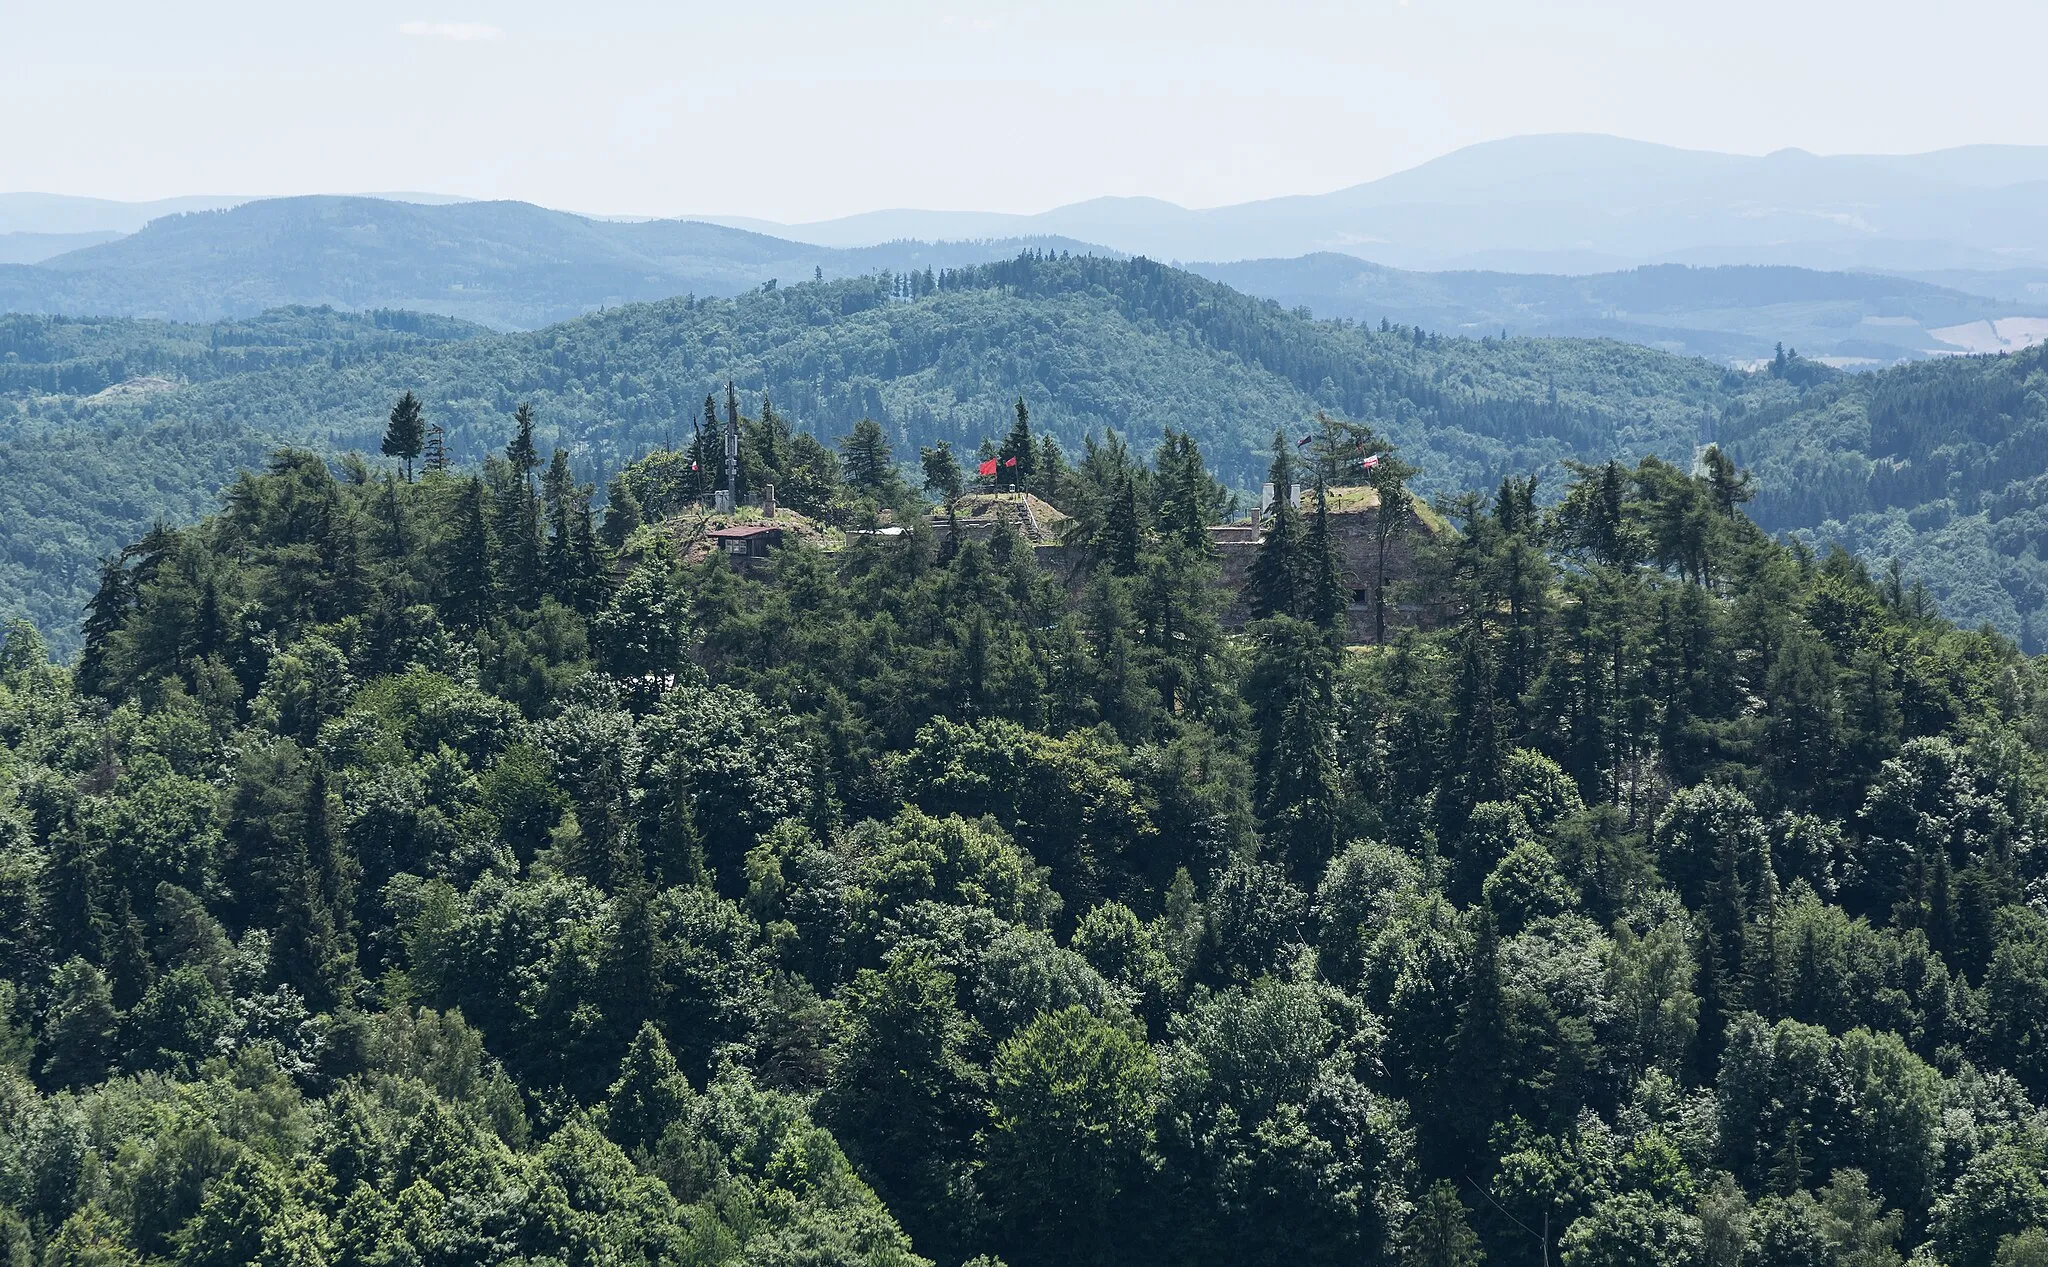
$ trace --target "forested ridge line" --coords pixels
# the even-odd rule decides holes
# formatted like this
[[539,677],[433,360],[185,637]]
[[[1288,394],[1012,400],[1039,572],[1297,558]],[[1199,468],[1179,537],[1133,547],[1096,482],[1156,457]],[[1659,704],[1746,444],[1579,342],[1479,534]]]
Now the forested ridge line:
[[[1320,408],[1368,421],[1400,440],[1434,492],[1450,493],[1573,457],[1687,456],[1723,374],[1710,366],[1620,345],[1479,341],[1320,324],[1186,274],[1141,262],[1035,257],[997,268],[809,283],[720,300],[684,299],[620,308],[538,332],[367,352],[370,340],[343,329],[331,354],[255,365],[247,372],[134,395],[39,394],[33,380],[107,387],[109,365],[163,365],[165,354],[121,356],[121,343],[209,345],[217,328],[15,317],[21,362],[13,422],[0,424],[0,593],[65,648],[98,558],[137,536],[157,517],[184,523],[268,447],[288,443],[334,451],[374,445],[391,398],[414,389],[444,428],[457,464],[473,464],[496,448],[503,418],[521,400],[535,404],[542,439],[569,449],[582,479],[600,478],[653,449],[688,444],[703,398],[733,380],[753,403],[765,395],[798,429],[831,441],[865,417],[881,422],[897,454],[999,431],[1020,394],[1070,455],[1112,431],[1147,449],[1170,427],[1199,437],[1228,483],[1256,484],[1273,428],[1302,426]],[[263,319],[293,334],[362,320],[305,310]]]
[[[1018,461],[1011,479],[1074,512],[1081,576],[1048,577],[1013,533],[947,545],[872,420],[832,451],[767,409],[746,424],[749,469],[817,515],[859,525],[892,507],[912,530],[825,550],[793,543],[747,575],[717,554],[687,562],[663,512],[691,490],[685,453],[628,464],[599,496],[525,408],[482,471],[414,471],[421,413],[401,403],[377,460],[284,450],[234,482],[214,516],[145,534],[100,569],[79,658],[57,666],[26,623],[9,627],[0,666],[0,1241],[10,1263],[1189,1263],[1927,1264],[2020,1267],[2048,1252],[2048,914],[2042,913],[2048,714],[2039,667],[2002,635],[1956,629],[1908,578],[1770,539],[1742,512],[1755,487],[1728,459],[1584,466],[1548,509],[1522,475],[1443,506],[1460,530],[1423,542],[1404,599],[1444,619],[1378,648],[1341,648],[1342,592],[1318,489],[1371,454],[1384,505],[1407,495],[1414,468],[1371,429],[1331,420],[1310,446],[1268,433],[1276,503],[1251,580],[1252,628],[1224,635],[1206,530],[1229,500],[1193,436],[1171,430],[1146,461],[1115,440],[1067,456],[1024,411],[971,441]],[[940,515],[961,496],[966,448],[930,443],[918,456]]]
[[[1683,467],[1712,438],[1757,475],[1757,520],[1772,532],[1799,531],[1817,548],[1839,539],[1878,570],[1897,557],[1962,624],[1989,623],[2035,651],[2048,633],[2035,627],[2048,592],[2036,475],[2048,452],[2048,402],[2041,353],[1957,359],[1846,376],[1789,352],[1755,375],[1618,343],[1585,340],[1458,338],[1411,328],[1319,321],[1155,262],[1034,253],[993,265],[782,286],[727,299],[686,298],[624,307],[532,333],[489,337],[444,318],[292,311],[216,328],[10,317],[13,360],[0,365],[14,411],[0,410],[0,599],[68,650],[96,561],[161,519],[183,523],[210,507],[213,493],[276,444],[311,445],[329,453],[374,445],[391,398],[417,390],[463,465],[494,451],[503,417],[521,400],[536,405],[542,439],[568,448],[581,479],[601,479],[651,450],[688,444],[703,398],[733,380],[752,403],[765,395],[796,430],[830,441],[866,418],[879,422],[898,456],[999,431],[1020,394],[1070,457],[1112,432],[1147,450],[1171,428],[1196,437],[1228,485],[1256,486],[1272,429],[1302,427],[1319,410],[1372,426],[1399,444],[1432,497],[1494,486],[1508,474],[1539,473],[1546,502],[1564,486],[1567,462],[1659,456]],[[97,396],[130,366],[183,381]]]

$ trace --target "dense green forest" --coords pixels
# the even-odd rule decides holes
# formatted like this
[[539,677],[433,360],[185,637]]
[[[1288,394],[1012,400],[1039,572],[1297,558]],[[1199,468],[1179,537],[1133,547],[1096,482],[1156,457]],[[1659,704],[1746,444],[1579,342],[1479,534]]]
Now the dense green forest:
[[1371,425],[1400,445],[1430,497],[1495,486],[1507,473],[1536,472],[1545,503],[1562,491],[1567,462],[1659,457],[1688,466],[1701,439],[1716,437],[1757,476],[1756,517],[1770,532],[1804,531],[1817,546],[1844,539],[1878,570],[1898,557],[1959,623],[1989,623],[2035,652],[2048,643],[2037,624],[2048,590],[2033,520],[2044,409],[2042,351],[1845,375],[1793,354],[1752,375],[1621,343],[1559,339],[1458,339],[1412,327],[1319,321],[1150,261],[1028,255],[991,266],[779,286],[728,299],[681,299],[622,308],[528,334],[490,335],[446,318],[285,310],[252,321],[205,327],[111,320],[0,318],[0,611],[25,614],[64,652],[77,648],[76,620],[100,559],[162,519],[178,524],[212,507],[215,491],[280,443],[329,451],[374,447],[393,397],[417,389],[460,465],[494,451],[503,419],[520,400],[533,402],[543,442],[564,446],[580,479],[595,482],[653,449],[689,444],[704,398],[734,380],[755,413],[765,397],[794,430],[829,441],[871,417],[904,461],[942,439],[959,446],[1001,430],[1018,395],[1069,456],[1113,432],[1147,451],[1171,428],[1196,437],[1226,485],[1255,489],[1273,429],[1302,427],[1317,410]]
[[[927,530],[782,551],[757,575],[682,557],[657,515],[677,459],[631,465],[601,495],[535,436],[529,411],[478,474],[397,472],[286,449],[230,486],[217,515],[138,538],[99,571],[81,657],[60,668],[26,622],[8,627],[0,674],[0,1254],[13,1264],[1098,1264],[1532,1263],[2024,1267],[2048,1256],[2048,918],[2039,911],[2048,810],[2048,701],[2037,666],[2001,635],[1951,626],[1920,587],[1768,538],[1743,515],[1748,480],[1716,451],[1695,475],[1657,460],[1585,467],[1549,510],[1520,476],[1450,507],[1461,530],[1426,545],[1408,598],[1437,619],[1383,647],[1344,650],[1328,521],[1281,505],[1253,574],[1254,626],[1224,635],[1205,530],[1223,495],[1192,439],[1170,432],[1149,464],[1108,443],[1070,464],[1020,417],[1001,440],[1026,486],[1081,511],[1082,575],[1050,577],[1013,535],[948,547]],[[763,455],[761,419],[750,459],[852,517],[921,504],[870,425],[835,453],[797,437]],[[1318,480],[1382,438],[1341,428],[1297,470],[1292,437],[1270,437],[1275,483]],[[923,468],[943,495],[958,465],[933,446]],[[398,410],[389,450],[408,457],[418,435]]]
[[1798,530],[1815,542],[1839,542],[1870,560],[1898,561],[1935,590],[1947,614],[1962,624],[1987,623],[2019,639],[2030,653],[2048,648],[2048,513],[2043,509],[2048,467],[2048,347],[2013,355],[1943,359],[1866,375],[1835,374],[1790,358],[1773,371],[1806,384],[1796,401],[1736,400],[1724,414],[1716,436],[1741,462],[1762,473],[1752,513],[1771,531]]
[[[1561,459],[1658,454],[1684,461],[1736,378],[1706,364],[1621,345],[1540,340],[1481,341],[1319,322],[1151,262],[1029,256],[991,267],[777,287],[732,299],[684,299],[622,308],[529,334],[475,338],[372,355],[344,337],[333,357],[193,381],[177,390],[86,397],[118,381],[103,372],[117,347],[183,341],[205,348],[213,330],[111,321],[51,323],[62,334],[17,336],[22,373],[78,385],[15,391],[13,416],[0,437],[0,607],[22,612],[67,649],[98,558],[143,532],[159,514],[178,523],[269,447],[290,442],[330,450],[374,447],[392,398],[417,389],[461,463],[494,451],[504,416],[522,399],[535,405],[543,441],[567,447],[580,478],[595,480],[653,449],[688,443],[705,397],[735,380],[754,411],[763,395],[799,430],[829,439],[872,417],[905,460],[927,445],[1001,432],[1015,398],[1026,396],[1041,427],[1073,455],[1113,430],[1147,450],[1171,427],[1198,437],[1228,484],[1256,487],[1272,430],[1303,426],[1317,408],[1373,424],[1402,443],[1434,494],[1492,485],[1507,472],[1556,466]],[[264,320],[289,329],[357,321],[334,314],[289,311]],[[1783,382],[1742,380],[1770,401],[1793,394]],[[42,318],[8,319],[32,333]]]

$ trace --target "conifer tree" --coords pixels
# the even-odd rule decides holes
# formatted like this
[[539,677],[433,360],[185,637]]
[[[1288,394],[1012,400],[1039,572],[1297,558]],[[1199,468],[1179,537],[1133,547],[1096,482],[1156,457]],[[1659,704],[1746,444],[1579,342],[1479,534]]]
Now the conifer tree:
[[862,418],[839,443],[848,483],[856,490],[886,504],[890,499],[897,477],[889,442],[880,424],[869,418]]
[[43,1066],[44,1077],[58,1087],[75,1087],[97,1082],[106,1076],[117,1052],[118,1017],[107,980],[99,968],[75,956],[58,968],[51,985],[53,1001],[45,1024],[46,1054]]
[[520,414],[514,416],[520,427],[506,450],[510,469],[495,491],[493,535],[497,546],[497,589],[513,606],[523,608],[535,605],[548,588],[544,567],[544,531],[541,500],[530,482],[531,472],[539,463],[532,449],[531,412],[522,404]]
[[1205,468],[1199,447],[1189,435],[1168,427],[1154,460],[1157,495],[1156,525],[1162,537],[1177,540],[1193,548],[1207,547],[1207,526],[1214,521],[1225,498],[1222,489]]
[[959,462],[952,449],[950,441],[941,440],[937,446],[921,448],[920,455],[925,491],[938,498],[946,513],[948,526],[947,547],[957,549],[959,533],[958,508],[965,491],[964,476]]
[[1499,924],[1491,906],[1483,903],[1475,909],[1475,932],[1471,960],[1447,1088],[1454,1102],[1443,1106],[1450,1111],[1461,1147],[1477,1152],[1485,1146],[1488,1133],[1500,1115],[1508,1054],[1505,1046],[1507,1019],[1501,975]]
[[577,488],[573,496],[570,548],[568,555],[569,576],[567,602],[578,612],[587,616],[595,613],[602,603],[608,580],[610,559],[595,523],[590,503],[590,489],[586,486]]
[[534,413],[529,403],[522,402],[514,412],[515,434],[507,446],[506,457],[516,477],[522,481],[530,481],[533,473],[540,465],[534,430]]
[[692,470],[696,478],[696,498],[701,501],[716,484],[722,461],[723,447],[715,397],[707,393],[701,422],[697,423],[695,443],[691,453]]
[[999,464],[997,478],[999,482],[1013,488],[1034,488],[1035,453],[1029,421],[1029,411],[1021,395],[1014,405],[1015,420],[997,453]]
[[570,470],[566,450],[556,448],[542,481],[541,495],[545,528],[545,543],[543,561],[548,591],[559,601],[567,603],[574,588],[574,528],[576,483]]
[[642,509],[630,486],[621,478],[615,477],[609,482],[607,502],[602,525],[602,540],[614,549],[622,548],[627,538],[642,522]]
[[112,975],[113,999],[116,1006],[124,1011],[133,1008],[154,980],[154,964],[147,942],[147,932],[134,910],[131,895],[125,887],[116,890],[109,926],[109,969]]
[[101,867],[101,850],[80,826],[75,810],[67,810],[60,827],[49,836],[49,860],[43,871],[43,909],[48,912],[50,943],[58,957],[78,956],[96,962],[106,962],[110,924],[106,907],[105,880]]
[[1300,606],[1298,593],[1300,532],[1299,517],[1291,503],[1293,457],[1286,435],[1276,431],[1273,439],[1272,460],[1267,481],[1272,490],[1273,501],[1266,509],[1267,517],[1259,548],[1250,570],[1247,587],[1250,608],[1255,619],[1294,614]]
[[1330,522],[1327,487],[1319,475],[1315,488],[1315,504],[1299,556],[1299,576],[1295,585],[1298,616],[1323,628],[1334,628],[1341,622],[1348,600]]
[[657,1026],[650,1020],[643,1023],[629,1047],[605,1102],[605,1126],[612,1139],[630,1152],[651,1153],[670,1124],[681,1121],[695,1097]]
[[1451,785],[1447,787],[1443,812],[1447,826],[1460,831],[1473,804],[1498,799],[1504,758],[1502,718],[1496,693],[1496,671],[1484,625],[1474,611],[1461,629],[1459,668],[1452,699],[1448,750],[1451,760]]
[[1129,576],[1136,573],[1141,534],[1134,486],[1129,476],[1125,475],[1120,480],[1112,496],[1097,549],[1098,554],[1116,575]]
[[421,454],[425,440],[425,426],[422,404],[412,391],[407,390],[394,405],[388,416],[388,425],[382,441],[381,451],[385,456],[398,458],[403,462],[405,481],[411,482],[413,475],[412,463]]
[[329,1011],[346,999],[355,960],[341,901],[347,898],[347,884],[335,859],[328,801],[329,787],[323,763],[316,758],[308,781],[298,841],[285,860],[285,875],[281,878],[273,954],[279,979],[296,989],[316,1011]]
[[1476,1234],[1470,1226],[1467,1211],[1450,1180],[1438,1179],[1423,1195],[1402,1236],[1400,1267],[1476,1267],[1485,1257]]
[[495,613],[494,554],[486,511],[486,494],[483,479],[473,476],[465,481],[456,505],[452,535],[446,560],[446,610],[455,628],[472,631],[485,627]]

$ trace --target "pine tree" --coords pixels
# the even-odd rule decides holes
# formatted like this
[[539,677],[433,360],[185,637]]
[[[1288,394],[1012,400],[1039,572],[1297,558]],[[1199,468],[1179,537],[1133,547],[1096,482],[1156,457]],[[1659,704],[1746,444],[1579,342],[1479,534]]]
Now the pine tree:
[[1298,608],[1298,540],[1300,533],[1299,516],[1284,499],[1276,501],[1270,511],[1270,518],[1249,571],[1247,587],[1251,612],[1256,619],[1291,614]]
[[860,492],[886,504],[891,498],[892,488],[897,479],[893,456],[888,439],[880,424],[864,417],[839,443],[848,484]]
[[1451,763],[1442,812],[1447,826],[1456,831],[1463,830],[1465,816],[1477,803],[1499,799],[1504,758],[1502,717],[1496,693],[1496,671],[1485,627],[1475,611],[1469,616],[1459,636],[1459,669],[1452,700],[1448,751]]
[[81,626],[84,647],[74,671],[74,681],[81,694],[102,696],[109,689],[107,657],[110,641],[126,620],[137,599],[138,583],[129,567],[130,553],[125,552],[100,559],[98,584],[92,597],[87,603]]
[[1737,505],[1753,499],[1754,491],[1749,473],[1740,470],[1733,461],[1716,445],[1709,445],[1700,459],[1704,479],[1708,486],[1712,503],[1725,517],[1735,517]]
[[1249,606],[1255,619],[1294,614],[1300,606],[1298,593],[1300,533],[1299,518],[1291,503],[1293,456],[1285,434],[1275,431],[1268,480],[1274,499],[1266,510],[1267,520],[1258,551],[1248,575]]
[[79,825],[75,811],[67,811],[60,827],[49,836],[49,860],[43,870],[43,909],[48,912],[50,945],[58,957],[81,957],[100,964],[107,960],[110,923],[106,909],[105,881],[101,868],[101,850]]
[[487,625],[497,609],[493,573],[494,552],[486,513],[484,481],[474,476],[465,481],[455,509],[452,537],[446,559],[446,596],[443,607],[454,627],[472,632]]
[[637,1151],[651,1152],[669,1126],[683,1119],[695,1097],[658,1028],[651,1021],[642,1024],[621,1063],[618,1079],[611,1085],[605,1104],[604,1119],[608,1135],[629,1153]]
[[921,448],[920,456],[925,491],[939,499],[946,513],[948,528],[946,546],[948,550],[957,549],[959,534],[958,505],[965,492],[964,474],[949,441],[941,440],[937,446]]
[[99,1082],[105,1077],[117,1052],[118,1017],[106,978],[98,968],[75,956],[58,969],[51,984],[53,1000],[45,1025],[44,1078],[58,1087],[77,1087]]
[[1453,1075],[1447,1088],[1454,1102],[1443,1106],[1452,1116],[1462,1146],[1478,1154],[1499,1115],[1507,1069],[1507,1020],[1501,975],[1499,925],[1491,906],[1482,904],[1475,911],[1475,933],[1471,961],[1451,1066]]
[[1400,1267],[1476,1267],[1485,1257],[1476,1234],[1471,1228],[1467,1211],[1450,1180],[1438,1179],[1423,1195],[1402,1236]]
[[125,887],[116,891],[109,931],[110,969],[112,974],[113,1002],[122,1010],[132,1009],[154,980],[155,968],[148,944],[147,930],[133,908],[131,896]]
[[1207,548],[1207,526],[1214,522],[1222,491],[1205,468],[1199,448],[1191,437],[1168,427],[1154,460],[1157,494],[1156,524],[1162,537],[1177,540],[1193,548]]
[[1256,768],[1257,809],[1298,881],[1314,884],[1333,850],[1337,820],[1336,704],[1334,694],[1335,648],[1324,632],[1292,619],[1279,618],[1264,630],[1248,687],[1261,737]]
[[596,525],[590,503],[590,488],[579,487],[574,494],[569,554],[568,604],[586,616],[593,615],[602,606],[607,588],[611,561]]
[[354,970],[354,955],[341,902],[348,897],[348,885],[335,854],[328,802],[329,788],[324,765],[316,759],[308,780],[296,844],[285,861],[272,954],[279,979],[299,992],[314,1011],[330,1011],[347,998]]
[[534,416],[530,404],[522,402],[515,411],[514,420],[516,429],[514,438],[507,444],[506,455],[516,478],[529,484],[533,473],[540,465],[534,432]]
[[1112,496],[1102,532],[1097,544],[1097,554],[1117,576],[1135,575],[1141,540],[1141,531],[1133,482],[1126,473],[1120,480]]
[[411,482],[413,475],[412,462],[421,454],[425,439],[423,406],[414,393],[408,390],[398,400],[389,413],[387,429],[382,440],[381,451],[385,456],[399,458],[403,462],[405,481]]
[[643,522],[642,509],[630,486],[621,478],[615,477],[609,482],[607,502],[602,527],[602,540],[614,549],[622,548],[627,538]]
[[1029,422],[1029,411],[1021,395],[1015,403],[1015,421],[998,451],[998,481],[1014,488],[1037,487],[1032,478],[1035,470],[1035,453]]
[[1324,628],[1335,628],[1341,622],[1348,602],[1346,589],[1332,533],[1327,503],[1327,487],[1319,475],[1315,488],[1315,506],[1311,515],[1299,559],[1299,575],[1295,586],[1299,617]]
[[692,470],[695,480],[695,497],[700,503],[715,485],[714,473],[721,470],[722,452],[721,434],[715,397],[707,393],[701,421],[694,421],[695,439],[690,455]]
[[570,470],[566,450],[556,448],[542,481],[541,493],[545,531],[543,562],[547,590],[559,601],[567,603],[574,587],[573,534],[575,482]]

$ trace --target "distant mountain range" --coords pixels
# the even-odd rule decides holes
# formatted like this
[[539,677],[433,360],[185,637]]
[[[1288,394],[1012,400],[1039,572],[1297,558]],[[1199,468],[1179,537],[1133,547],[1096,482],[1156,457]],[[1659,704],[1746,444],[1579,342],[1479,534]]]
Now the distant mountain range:
[[[286,305],[428,311],[503,329],[532,329],[606,307],[679,295],[728,296],[776,282],[952,268],[1038,251],[1118,254],[1075,238],[1049,236],[938,243],[896,241],[861,247],[823,247],[703,222],[598,220],[513,202],[404,202],[362,197],[300,197],[160,217],[141,231],[25,265],[0,265],[0,310],[78,316],[128,316],[190,321],[234,320]],[[1934,354],[2025,345],[2047,330],[2048,296],[2002,273],[1965,275],[2009,293],[1996,298],[1918,280],[1781,267],[1652,267],[1588,276],[1405,271],[1333,251],[1299,257],[1189,266],[1243,292],[1326,317],[1407,325],[1475,337],[1494,334],[1606,337],[1739,364],[1769,357],[1779,342],[1843,365],[1881,364]]]
[[1795,265],[1823,269],[1989,269],[2048,264],[2048,147],[1974,146],[1906,156],[1818,156],[1794,149],[1756,157],[1687,150],[1593,134],[1521,137],[1475,145],[1394,175],[1327,194],[1277,198],[1197,211],[1149,198],[1103,198],[1024,216],[897,209],[795,226],[732,218],[718,221],[800,241],[840,246],[891,239],[1058,234],[1164,259],[1221,261],[1338,251],[1405,268],[1585,273],[1656,263]]
[[[2047,332],[2048,294],[2003,299],[1884,274],[1829,272],[1787,267],[1650,265],[1619,272],[1578,276],[1471,271],[1415,272],[1389,268],[1335,252],[1301,257],[1186,266],[1233,288],[1323,316],[1409,324],[1472,337],[1501,334],[1609,338],[1735,363],[1761,361],[1781,343],[1839,366],[1860,367],[1928,356],[2029,346]],[[2025,283],[2005,287],[2024,293]]]
[[1088,244],[1056,238],[942,244],[892,243],[857,249],[821,248],[702,222],[597,220],[514,202],[448,201],[438,205],[373,198],[318,196],[251,201],[231,208],[169,215],[130,235],[26,265],[0,266],[0,311],[209,321],[244,317],[284,305],[328,305],[347,310],[403,308],[458,317],[502,329],[534,329],[605,307],[682,295],[729,296],[768,282],[955,267],[1013,256],[1024,249],[1088,251]]
[[[1031,215],[896,208],[798,225],[711,214],[693,218],[819,247],[858,248],[902,240],[942,241],[1060,237],[1169,261],[1234,261],[1338,252],[1408,269],[1471,269],[1529,273],[1599,273],[1653,263],[1777,265],[1898,272],[2048,268],[2048,146],[1969,146],[1914,155],[1816,155],[1791,148],[1760,157],[1699,151],[1599,135],[1565,134],[1517,137],[1475,145],[1390,176],[1324,194],[1280,197],[1197,211],[1143,196],[1098,198]],[[129,204],[43,194],[0,194],[0,233],[132,232],[164,214],[237,205],[247,198],[198,197]],[[371,196],[417,203],[460,202],[453,194],[409,193]]]

